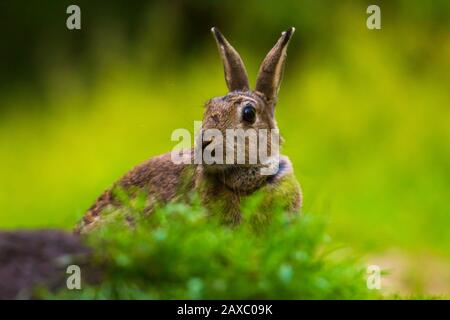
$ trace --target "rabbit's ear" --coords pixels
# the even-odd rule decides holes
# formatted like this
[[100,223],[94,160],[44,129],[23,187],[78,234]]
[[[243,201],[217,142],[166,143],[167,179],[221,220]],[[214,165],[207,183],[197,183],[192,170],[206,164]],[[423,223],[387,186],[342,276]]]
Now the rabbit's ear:
[[277,97],[283,74],[286,56],[286,52],[289,41],[295,30],[294,26],[288,30],[282,33],[280,38],[273,48],[272,48],[263,61],[260,67],[256,83],[256,90],[264,94],[269,101],[273,100]]
[[247,73],[245,67],[241,58],[237,52],[229,43],[217,28],[213,27],[211,30],[215,38],[224,66],[225,77],[229,91],[233,91],[238,90],[245,91],[249,90],[249,83]]

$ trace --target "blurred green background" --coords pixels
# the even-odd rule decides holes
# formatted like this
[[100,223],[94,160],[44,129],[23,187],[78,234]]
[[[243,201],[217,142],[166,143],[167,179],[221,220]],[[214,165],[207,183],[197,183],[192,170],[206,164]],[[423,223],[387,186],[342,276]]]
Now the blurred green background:
[[[193,120],[201,120],[204,101],[226,93],[222,66],[209,28],[217,25],[242,55],[253,84],[260,63],[283,29],[294,26],[297,30],[289,49],[287,64],[276,113],[281,132],[285,139],[284,151],[291,159],[304,191],[304,211],[327,217],[332,238],[367,255],[367,261],[392,269],[391,282],[393,290],[411,293],[448,293],[450,284],[450,1],[443,1],[267,1],[114,1],[6,1],[0,3],[0,217],[0,228],[39,227],[62,227],[70,229],[100,193],[133,166],[150,157],[172,149],[171,132],[176,128],[193,128]],[[71,31],[66,28],[66,7],[75,3],[81,7],[82,30]],[[366,7],[377,3],[381,8],[382,30],[366,29]]]

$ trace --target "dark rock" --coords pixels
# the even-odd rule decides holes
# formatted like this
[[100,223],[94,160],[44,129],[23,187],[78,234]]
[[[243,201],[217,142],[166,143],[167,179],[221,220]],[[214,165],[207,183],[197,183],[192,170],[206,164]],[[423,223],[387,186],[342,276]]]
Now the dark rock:
[[82,242],[79,237],[67,232],[56,230],[21,230],[19,231],[4,231],[0,232],[0,299],[28,299],[33,298],[33,288],[37,285],[42,285],[52,290],[65,286],[67,277],[66,270],[67,266],[71,264],[75,264],[74,259],[85,258],[80,260],[85,261],[90,251]]

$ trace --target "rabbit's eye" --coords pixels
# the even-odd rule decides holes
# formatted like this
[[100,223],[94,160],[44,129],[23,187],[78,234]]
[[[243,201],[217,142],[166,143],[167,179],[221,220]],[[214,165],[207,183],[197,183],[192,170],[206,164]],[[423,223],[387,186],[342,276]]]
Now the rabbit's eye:
[[255,121],[256,115],[256,111],[254,107],[250,104],[249,104],[245,106],[242,111],[242,116],[243,120],[251,124],[253,124]]

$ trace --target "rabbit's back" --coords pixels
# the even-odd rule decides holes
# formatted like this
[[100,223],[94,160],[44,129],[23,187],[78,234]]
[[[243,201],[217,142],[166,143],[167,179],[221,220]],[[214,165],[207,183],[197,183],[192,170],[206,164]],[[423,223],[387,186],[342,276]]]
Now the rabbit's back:
[[155,203],[164,204],[173,200],[181,200],[180,197],[188,194],[194,188],[196,167],[192,164],[177,164],[172,161],[170,152],[154,157],[136,166],[115,183],[112,188],[105,191],[87,211],[78,225],[75,229],[75,233],[83,233],[92,229],[108,219],[102,214],[106,211],[113,211],[123,206],[124,204],[120,194],[124,195],[125,197],[132,198],[139,193],[143,193],[147,195],[147,202],[145,210],[147,212],[151,211]]
[[191,164],[177,164],[172,161],[171,153],[169,152],[162,155],[154,157],[137,166],[127,173],[118,183],[121,188],[127,191],[132,191],[131,189],[136,188],[151,193],[157,198],[156,200],[164,203],[172,200],[183,192],[189,192],[194,186],[194,181],[193,176],[195,173],[195,167]]

